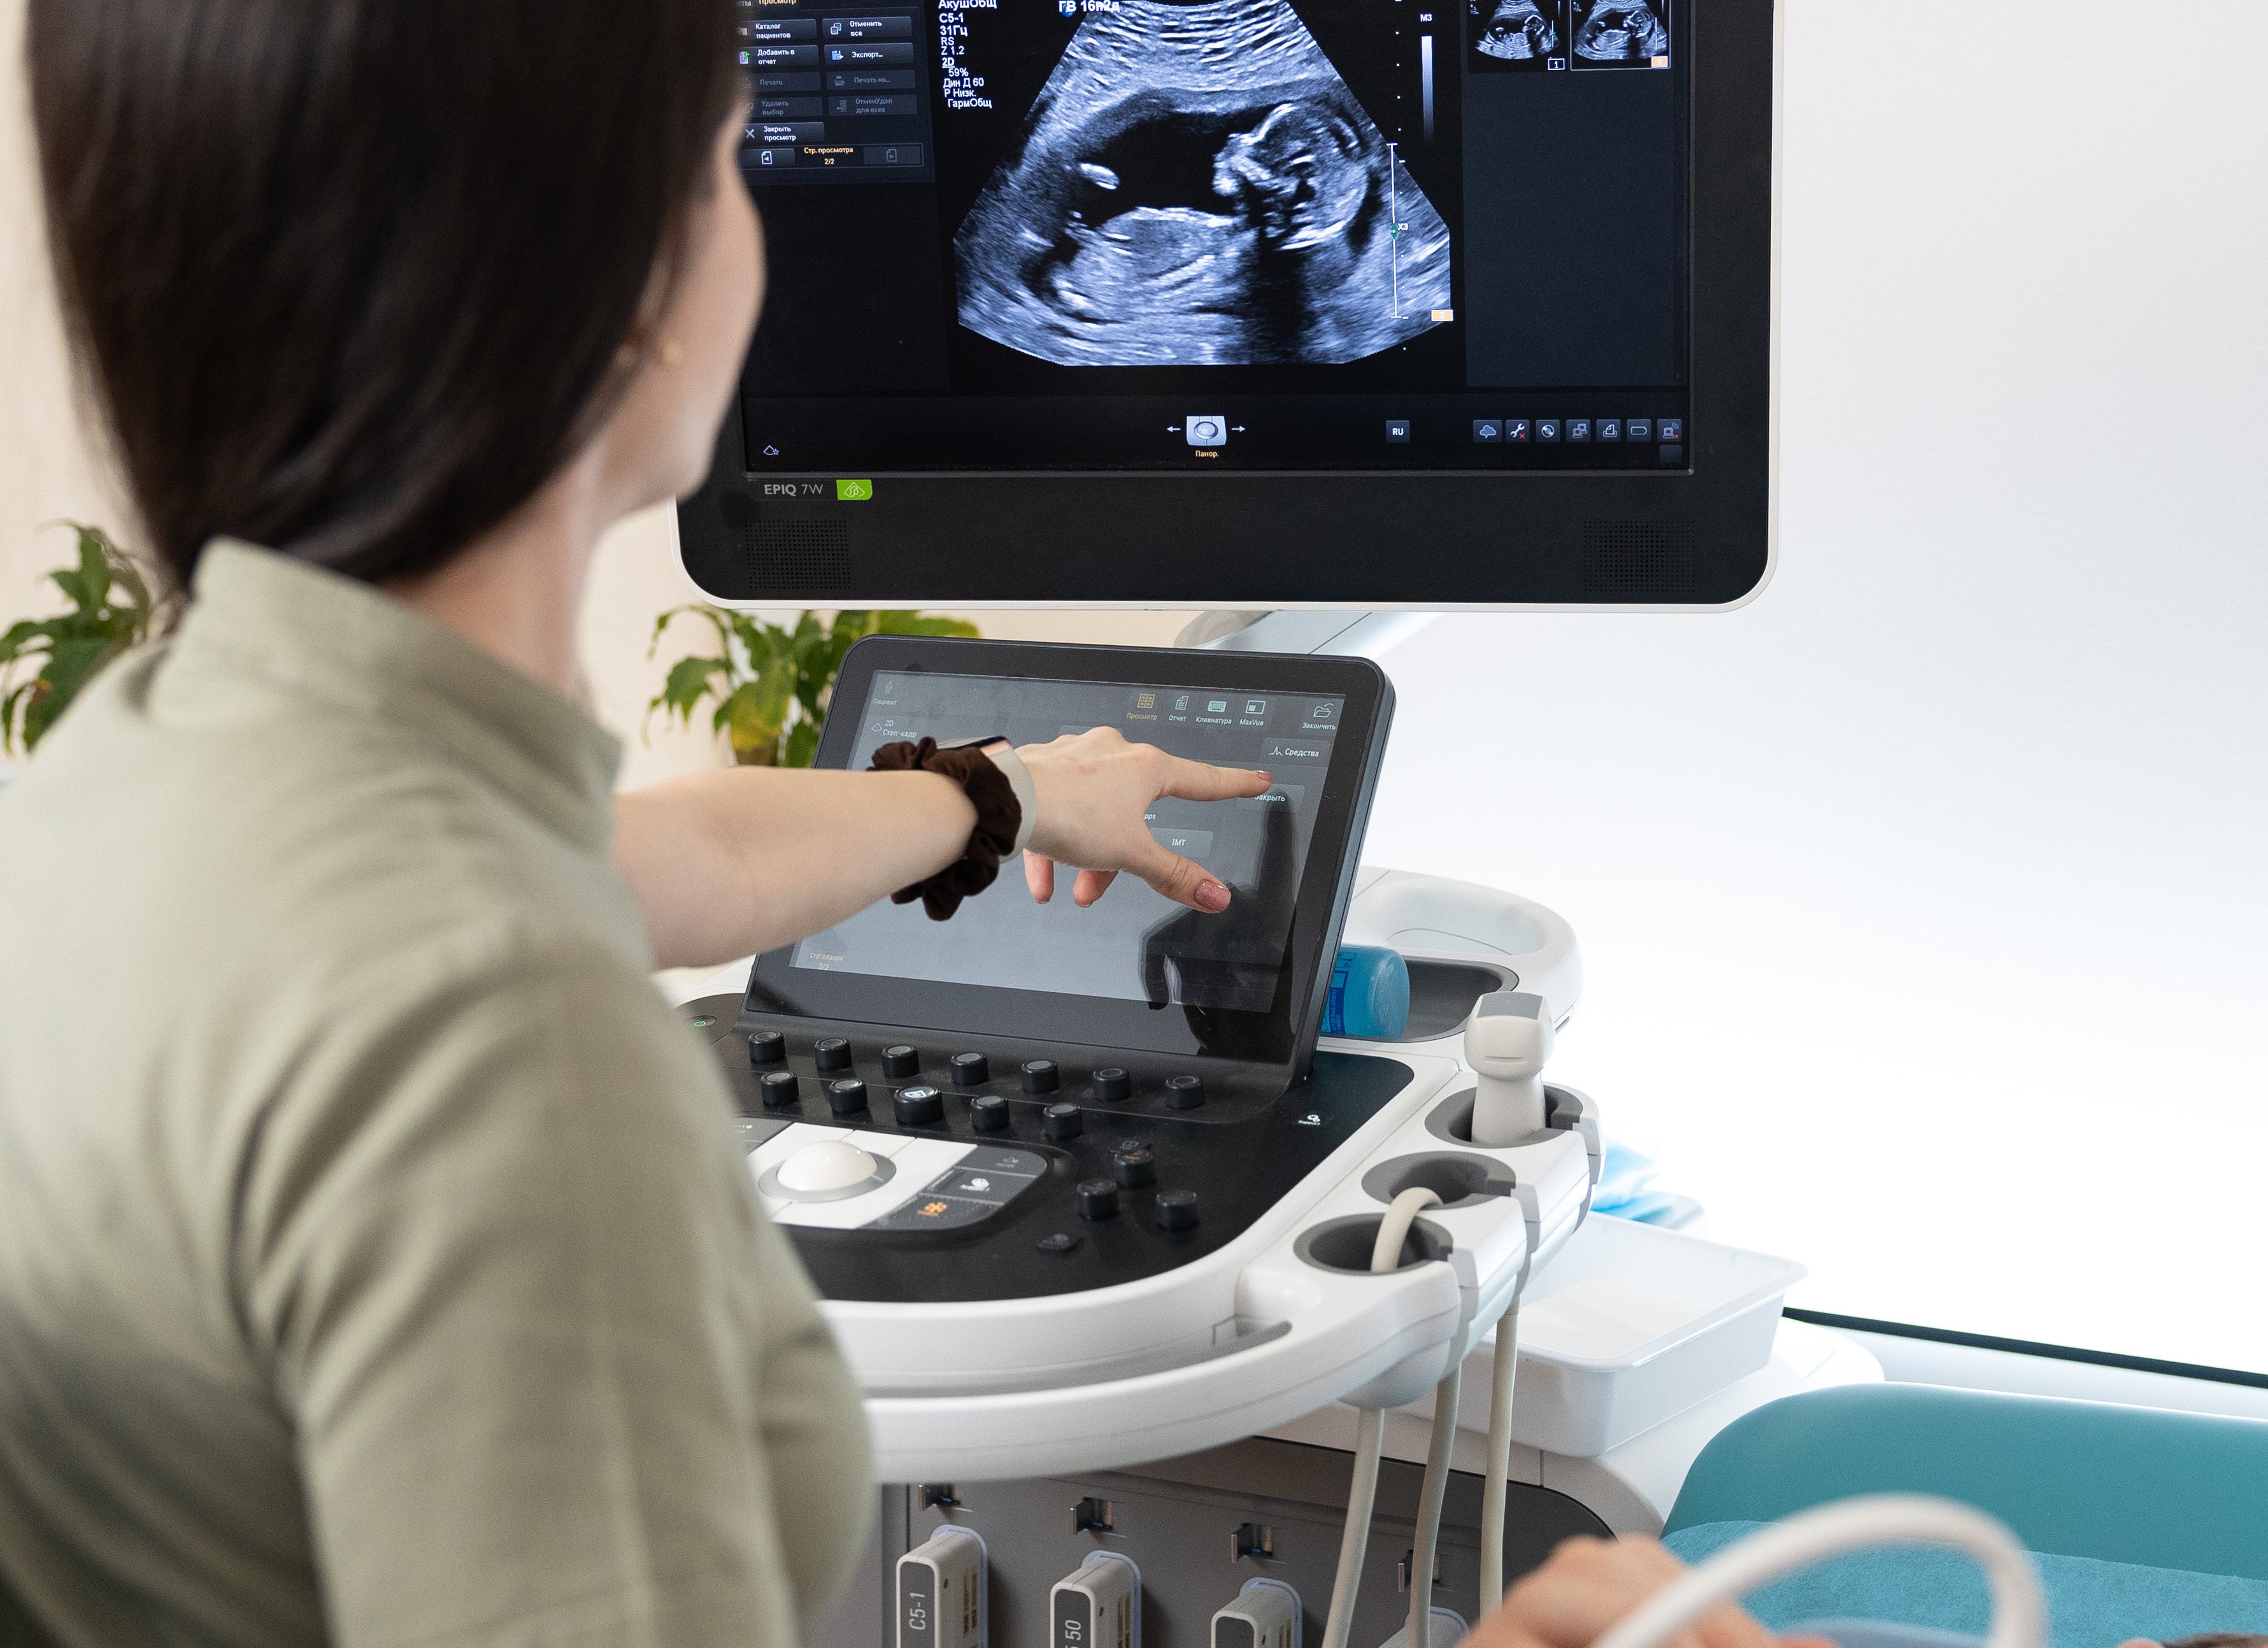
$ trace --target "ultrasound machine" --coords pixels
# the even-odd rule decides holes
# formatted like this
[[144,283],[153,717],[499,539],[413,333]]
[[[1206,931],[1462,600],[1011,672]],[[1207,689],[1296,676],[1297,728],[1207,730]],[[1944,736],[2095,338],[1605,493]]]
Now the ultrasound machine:
[[[1362,864],[1365,824],[1388,763],[1395,695],[1374,655],[1444,610],[1734,607],[1770,577],[1777,16],[1769,0],[741,0],[739,50],[752,98],[741,160],[771,246],[769,303],[710,477],[675,520],[683,572],[706,600],[738,607],[1085,606],[1204,609],[1179,647],[1158,650],[874,636],[850,651],[829,704],[816,764],[859,769],[885,742],[997,733],[1023,743],[1096,728],[1273,777],[1251,800],[1156,804],[1152,830],[1234,890],[1226,916],[1193,915],[1123,877],[1089,910],[998,885],[943,923],[887,904],[723,975],[682,1005],[733,1085],[755,1188],[806,1262],[865,1398],[882,1483],[880,1527],[856,1584],[820,1629],[831,1648],[1347,1648],[1445,1644],[1565,1534],[1658,1528],[1687,1461],[1733,1417],[1786,1390],[1879,1376],[1863,1351],[1778,1317],[1798,1266],[1593,1210],[1612,1113],[1544,1071],[1582,988],[1575,935],[1557,913],[1506,891]],[[1373,974],[1392,1011],[1366,1015]]]

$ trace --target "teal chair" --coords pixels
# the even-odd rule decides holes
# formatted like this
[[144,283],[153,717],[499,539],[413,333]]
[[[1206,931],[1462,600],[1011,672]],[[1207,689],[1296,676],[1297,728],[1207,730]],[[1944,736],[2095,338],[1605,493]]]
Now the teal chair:
[[[2202,1630],[2268,1633],[2268,1422],[1918,1386],[1848,1386],[1789,1397],[1751,1412],[1716,1436],[1692,1466],[1664,1530],[1672,1549],[1695,1561],[1766,1522],[1850,1496],[1893,1491],[1940,1494],[1999,1516],[2034,1551],[2048,1599],[2052,1648],[2110,1648],[2132,1637],[2166,1641]],[[1983,1633],[1986,1613],[1982,1581],[1964,1557],[1910,1549],[1847,1556],[1777,1583],[1749,1598],[1750,1608],[1775,1630],[1820,1621],[1847,1648],[1911,1648],[1926,1640],[1945,1648]],[[1852,1622],[1886,1622],[1897,1629],[1876,1635]]]

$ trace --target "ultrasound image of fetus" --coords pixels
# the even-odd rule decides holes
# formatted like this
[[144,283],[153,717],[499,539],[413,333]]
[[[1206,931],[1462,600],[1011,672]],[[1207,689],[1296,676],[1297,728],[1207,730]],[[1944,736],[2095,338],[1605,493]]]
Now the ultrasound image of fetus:
[[1020,146],[1003,162],[954,235],[961,324],[1038,359],[1066,365],[1337,364],[1369,356],[1424,333],[1451,304],[1448,229],[1285,0],[1121,0],[1116,11],[1088,12],[1027,116]]
[[1578,62],[1602,64],[1647,63],[1669,53],[1669,39],[1665,22],[1668,0],[1574,0],[1573,52]]
[[1550,11],[1541,8],[1534,0],[1469,0],[1469,10],[1478,25],[1473,48],[1485,58],[1531,63],[1561,51],[1556,0],[1551,0]]

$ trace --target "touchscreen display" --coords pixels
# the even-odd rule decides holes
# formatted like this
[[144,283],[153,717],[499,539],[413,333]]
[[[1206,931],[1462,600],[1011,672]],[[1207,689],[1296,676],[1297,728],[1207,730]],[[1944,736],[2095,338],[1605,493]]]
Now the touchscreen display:
[[1268,771],[1276,782],[1259,798],[1211,803],[1160,800],[1147,820],[1158,841],[1202,865],[1233,890],[1229,911],[1208,916],[1170,902],[1130,875],[1121,875],[1094,907],[1078,909],[1064,871],[1049,905],[1036,904],[1025,887],[1020,864],[1005,864],[999,880],[945,923],[929,921],[919,905],[880,904],[793,947],[792,967],[1115,999],[1149,1004],[1257,1012],[1270,1009],[1285,963],[1300,880],[1345,700],[1336,696],[1238,691],[1154,683],[1108,683],[884,671],[876,674],[863,705],[836,705],[831,713],[861,717],[848,766],[863,769],[881,744],[930,736],[944,740],[998,733],[1022,746],[1104,725],[1191,760]]
[[741,0],[739,48],[751,103],[741,158],[772,245],[770,296],[743,383],[748,473],[991,470],[1638,469],[1683,467],[1690,447],[1689,0]]

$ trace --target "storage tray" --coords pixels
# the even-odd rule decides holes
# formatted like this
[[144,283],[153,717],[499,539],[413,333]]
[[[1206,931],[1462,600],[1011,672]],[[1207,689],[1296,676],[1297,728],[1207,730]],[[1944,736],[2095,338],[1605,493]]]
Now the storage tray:
[[[1793,1262],[1609,1217],[1593,1214],[1546,1267],[1531,1277],[1522,1299],[1513,1429],[1515,1442],[1572,1458],[1597,1456],[1683,1411],[1768,1364],[1785,1292],[1807,1273]],[[1459,1425],[1486,1430],[1493,1339],[1469,1358],[1462,1389]]]

